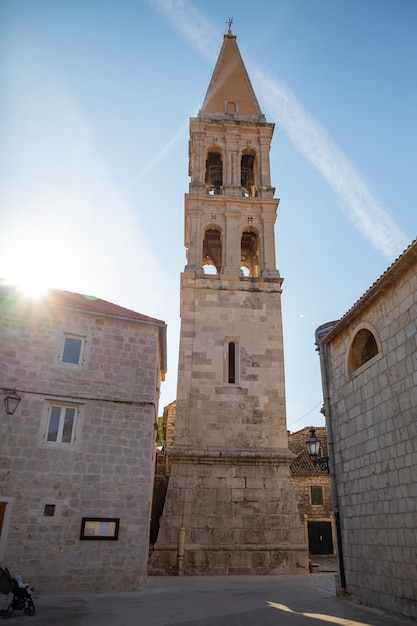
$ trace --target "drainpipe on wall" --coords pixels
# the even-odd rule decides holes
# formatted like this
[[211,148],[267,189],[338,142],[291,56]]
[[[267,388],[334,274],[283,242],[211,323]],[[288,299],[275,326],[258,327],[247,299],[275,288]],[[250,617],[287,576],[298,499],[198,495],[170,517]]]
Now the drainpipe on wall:
[[322,341],[325,337],[333,328],[338,322],[330,322],[321,326],[316,330],[315,337],[317,351],[319,354],[322,384],[323,400],[324,405],[322,411],[325,417],[328,450],[331,488],[336,535],[340,578],[340,585],[342,589],[346,590],[346,585],[341,528],[337,487],[334,470],[334,458],[333,434],[328,385],[328,346]]

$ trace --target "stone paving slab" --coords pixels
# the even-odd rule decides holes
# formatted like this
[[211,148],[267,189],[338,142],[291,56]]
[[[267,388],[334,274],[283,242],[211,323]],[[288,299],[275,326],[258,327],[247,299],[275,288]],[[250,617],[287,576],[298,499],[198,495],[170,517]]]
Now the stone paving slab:
[[137,592],[72,596],[48,596],[35,598],[36,614],[33,618],[16,611],[11,618],[13,624],[31,626],[288,626],[328,626],[332,624],[339,626],[401,626],[413,623],[406,619],[375,610],[335,596],[334,574],[329,572],[300,575],[209,577],[157,577],[149,578],[143,590]]

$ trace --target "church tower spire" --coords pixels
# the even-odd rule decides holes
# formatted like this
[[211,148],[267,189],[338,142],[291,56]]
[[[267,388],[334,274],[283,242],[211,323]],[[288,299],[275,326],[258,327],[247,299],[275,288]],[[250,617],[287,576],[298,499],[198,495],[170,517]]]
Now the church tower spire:
[[255,119],[264,119],[236,42],[236,36],[229,31],[224,37],[224,41],[200,112],[200,117],[210,117],[215,114],[222,115],[230,113],[236,113],[239,105],[239,115],[251,116]]
[[[274,226],[278,202],[273,197],[275,189],[270,186],[270,166],[269,153],[274,125],[267,123],[260,108],[233,34],[229,31],[226,35],[200,113],[190,121],[189,172],[191,179],[189,193],[186,199],[186,242],[188,262],[185,271],[199,271],[206,265],[213,265],[220,274],[237,275],[248,272],[250,276],[279,276],[275,264]],[[203,203],[209,214],[216,217],[204,238],[194,241],[194,237],[200,232],[200,214]],[[221,230],[215,228],[216,219],[223,222]]]
[[286,426],[281,297],[282,280],[275,264],[274,227],[278,204],[271,186],[269,153],[274,127],[262,113],[233,34],[228,28],[203,104],[196,118],[190,119],[189,166],[190,184],[185,199],[185,239],[187,262],[181,277],[181,324],[174,442],[170,451],[171,473],[159,534],[150,565],[152,574],[261,574],[306,571],[307,553],[289,471],[293,455],[289,452]]

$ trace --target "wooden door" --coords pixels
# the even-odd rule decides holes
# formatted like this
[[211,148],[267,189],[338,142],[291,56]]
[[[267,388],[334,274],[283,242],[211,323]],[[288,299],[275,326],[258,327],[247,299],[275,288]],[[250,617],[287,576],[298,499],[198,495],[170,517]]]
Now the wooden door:
[[332,535],[331,522],[321,521],[319,522],[308,522],[308,528],[309,550],[312,555],[326,554],[333,554],[333,546]]

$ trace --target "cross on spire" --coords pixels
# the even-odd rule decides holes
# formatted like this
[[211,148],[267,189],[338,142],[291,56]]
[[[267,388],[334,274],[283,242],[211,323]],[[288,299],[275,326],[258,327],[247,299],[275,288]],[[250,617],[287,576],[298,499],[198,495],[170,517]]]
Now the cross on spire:
[[233,18],[229,18],[227,22],[226,22],[228,25],[228,29],[230,33],[231,31],[231,27],[233,23]]

